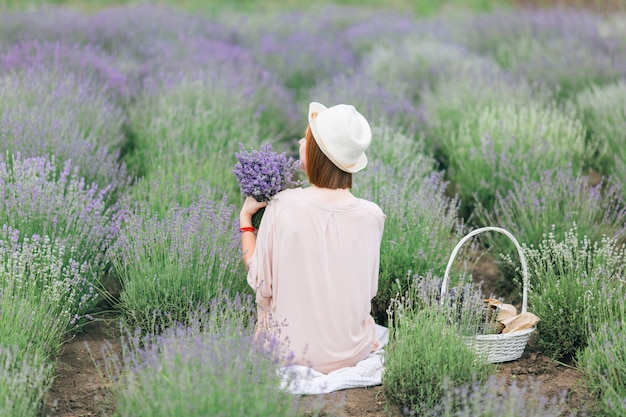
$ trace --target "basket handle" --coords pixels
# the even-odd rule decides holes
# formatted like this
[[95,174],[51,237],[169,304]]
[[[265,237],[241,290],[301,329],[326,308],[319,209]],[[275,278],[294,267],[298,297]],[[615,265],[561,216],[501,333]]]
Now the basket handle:
[[495,231],[504,234],[511,239],[516,246],[522,267],[523,277],[523,295],[521,312],[525,314],[527,310],[528,286],[528,270],[526,260],[521,247],[515,237],[508,231],[499,227],[493,227],[484,227],[473,230],[459,241],[453,251],[449,259],[445,272],[442,284],[441,293],[441,302],[443,302],[447,289],[447,283],[449,278],[449,274],[455,257],[463,244],[472,237],[478,234],[488,231]]

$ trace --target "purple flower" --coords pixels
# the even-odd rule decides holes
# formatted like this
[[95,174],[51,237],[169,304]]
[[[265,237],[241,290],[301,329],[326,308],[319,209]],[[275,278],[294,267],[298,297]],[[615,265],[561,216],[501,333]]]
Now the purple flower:
[[245,196],[252,196],[258,201],[268,201],[276,194],[284,189],[297,187],[301,183],[295,178],[295,174],[301,165],[300,161],[295,160],[291,157],[287,158],[285,152],[279,154],[273,151],[271,143],[266,143],[261,146],[260,150],[245,151],[243,145],[240,144],[241,151],[235,154],[238,160],[233,170],[242,194]]

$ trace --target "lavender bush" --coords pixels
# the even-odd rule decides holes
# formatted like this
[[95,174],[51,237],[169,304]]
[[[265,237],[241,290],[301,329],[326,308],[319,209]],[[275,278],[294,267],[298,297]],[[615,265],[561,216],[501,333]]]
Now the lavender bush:
[[624,309],[625,301],[622,294],[621,300],[617,300],[622,308],[618,315],[607,318],[607,322],[600,326],[590,335],[588,345],[579,355],[578,364],[586,374],[586,382],[593,393],[600,398],[597,411],[598,415],[612,416],[616,417],[622,415],[626,412],[626,386],[622,380],[621,376],[626,368],[626,348],[623,342],[626,337],[626,323],[624,319],[626,311]]
[[472,77],[481,74],[497,74],[499,69],[496,63],[468,51],[458,44],[451,44],[440,41],[422,37],[416,38],[409,37],[396,44],[376,46],[364,59],[364,72],[386,88],[393,90],[400,88],[404,89],[408,97],[417,103],[423,90],[428,87],[433,88],[453,77]]
[[[21,236],[19,231],[4,224],[0,233],[0,310],[3,318],[0,322],[0,335],[4,344],[17,347],[21,353],[31,349],[47,359],[54,359],[63,340],[65,333],[73,328],[96,296],[94,286],[87,280],[88,264],[80,263],[73,258],[74,249],[46,236]],[[70,262],[64,261],[69,256]]]
[[155,60],[163,62],[161,45],[172,42],[176,42],[194,35],[206,37],[212,39],[229,39],[233,37],[232,33],[216,21],[199,15],[195,15],[165,4],[151,3],[138,3],[104,8],[83,18],[84,26],[82,34],[90,44],[97,45],[107,52],[112,55],[117,54],[129,62],[135,64],[132,69],[141,70],[143,65],[151,63]]
[[[47,39],[36,40],[19,42],[0,50],[2,54],[0,58],[0,73],[4,73],[19,70],[24,72],[45,70],[64,78],[69,76],[92,94],[98,96],[97,104],[107,101],[112,102],[107,104],[109,108],[114,107],[110,104],[122,105],[129,99],[131,94],[128,77],[117,65],[114,58],[93,44],[82,45],[67,39],[57,40],[53,42]],[[119,124],[125,120],[119,109],[114,109],[119,113],[119,121],[112,117],[103,127],[111,129],[119,128]],[[100,137],[108,144],[119,138],[119,131],[112,137]],[[71,95],[67,94],[66,100],[71,99]],[[83,122],[91,122],[87,117]]]
[[442,150],[448,158],[447,178],[456,185],[456,190],[464,203],[463,212],[466,217],[473,208],[474,200],[487,207],[492,207],[496,192],[505,193],[512,189],[514,181],[524,177],[531,180],[536,179],[542,172],[570,166],[574,172],[582,168],[585,162],[584,126],[573,114],[559,108],[529,101],[526,105],[509,104],[497,107],[488,107],[466,117],[454,134],[442,141]]
[[[619,241],[626,237],[626,211],[623,197],[617,186],[601,182],[597,184],[590,184],[590,179],[579,174],[575,175],[568,169],[560,169],[555,172],[547,171],[542,173],[537,181],[525,176],[514,182],[513,189],[505,193],[496,192],[494,207],[477,206],[474,212],[476,222],[485,225],[498,225],[510,231],[520,243],[537,246],[542,242],[546,233],[550,232],[558,239],[562,239],[575,223],[579,235],[587,237],[591,242],[600,242],[605,236]],[[499,253],[505,253],[517,260],[517,250],[508,243],[508,238],[497,233],[485,235],[486,245],[493,248]],[[500,264],[501,270],[507,271],[508,266]]]
[[155,58],[145,64],[142,74],[142,91],[149,94],[160,94],[176,88],[182,84],[203,83],[212,89],[216,89],[230,100],[240,101],[243,106],[250,106],[250,110],[262,128],[260,132],[261,136],[276,136],[281,138],[295,125],[296,113],[293,107],[293,97],[275,76],[259,64],[251,52],[245,48],[225,40],[207,38],[194,33],[176,41],[161,43],[154,47]]
[[472,117],[476,109],[499,108],[508,105],[523,106],[530,102],[547,103],[551,101],[551,93],[545,88],[502,71],[495,74],[480,74],[468,77],[463,74],[455,75],[438,84],[435,88],[428,88],[421,92],[420,106],[425,116],[425,121],[420,130],[424,137],[426,146],[432,154],[436,155],[443,167],[447,167],[448,156],[442,151],[443,145],[450,137],[455,135],[458,130],[468,117]]
[[[250,16],[246,16],[245,25],[238,21],[237,29],[243,45],[249,48],[261,64],[282,80],[285,86],[294,91],[297,97],[305,95],[306,90],[321,81],[356,64],[356,58],[351,49],[338,34],[349,25],[352,15],[337,14],[337,8],[328,7],[306,12],[294,11],[269,15],[260,15],[264,18],[255,20]],[[277,29],[272,31],[266,31],[268,25]],[[355,12],[355,17],[361,13]]]
[[123,287],[121,291],[118,307],[129,327],[138,327],[147,332],[172,323],[188,323],[190,312],[199,305],[205,305],[224,290],[231,294],[249,290],[240,256],[239,236],[232,219],[235,207],[224,200],[215,202],[208,198],[201,198],[188,207],[172,207],[163,218],[156,218],[144,204],[127,205],[123,227],[113,249],[113,265]]
[[602,325],[607,317],[619,317],[620,302],[626,293],[622,278],[626,267],[626,249],[613,239],[607,238],[594,242],[579,233],[575,227],[565,233],[564,239],[558,239],[553,232],[547,233],[542,241],[537,245],[524,246],[524,253],[527,259],[531,281],[529,296],[529,309],[541,319],[537,327],[537,342],[547,355],[557,358],[572,358],[588,346],[591,331]]
[[[53,241],[59,241],[65,247],[74,249],[61,252],[65,266],[72,266],[74,261],[81,265],[87,262],[89,271],[83,271],[90,283],[94,285],[104,280],[109,267],[107,249],[115,241],[119,226],[118,210],[116,206],[107,206],[106,197],[111,187],[101,188],[96,184],[87,185],[68,160],[61,170],[57,168],[54,159],[50,160],[42,157],[34,158],[21,158],[19,154],[0,159],[0,224],[5,224],[19,231],[22,237],[29,237],[34,235],[47,236]],[[79,311],[83,312],[90,307],[89,302],[80,305]],[[93,288],[80,288],[86,291],[85,295],[91,297]]]
[[190,323],[169,328],[161,336],[149,335],[142,338],[132,333],[125,338],[122,356],[110,355],[105,365],[108,374],[114,384],[113,390],[116,402],[116,413],[121,416],[169,416],[182,413],[187,416],[228,416],[235,415],[258,416],[300,416],[298,398],[279,389],[280,376],[277,370],[281,359],[272,343],[262,347],[255,338],[250,316],[254,310],[254,302],[250,297],[244,300],[223,298],[212,302],[208,309],[200,309],[190,315]]
[[[4,10],[0,15],[0,50],[5,46],[37,40],[44,41],[56,41],[60,40],[69,41],[79,41],[84,15],[77,11],[66,7],[56,7],[49,5],[26,11],[21,8],[13,8],[13,10]],[[16,0],[15,3],[24,3]]]
[[578,39],[569,37],[541,40],[533,38],[522,38],[511,45],[504,45],[498,49],[495,59],[512,72],[530,79],[543,82],[555,91],[561,99],[568,99],[593,83],[603,84],[613,82],[626,75],[626,67],[619,64],[613,51],[602,42],[591,42],[585,39]]
[[168,166],[162,166],[151,172],[149,176],[138,178],[122,199],[122,204],[126,203],[131,205],[135,202],[140,202],[153,215],[160,219],[166,218],[170,210],[180,207],[188,207],[199,200],[203,196],[213,196],[224,195],[229,189],[228,184],[224,187],[214,187],[200,180],[189,182],[189,178],[175,174],[176,170]]
[[494,318],[485,307],[484,299],[487,298],[479,286],[471,280],[471,275],[469,269],[470,265],[466,262],[461,268],[456,266],[464,263],[456,259],[455,268],[451,270],[446,282],[447,290],[442,299],[441,291],[444,280],[430,272],[424,275],[417,274],[410,277],[406,290],[393,300],[390,306],[390,314],[402,314],[403,309],[439,309],[439,313],[446,318],[448,325],[453,326],[461,336],[471,338],[479,334],[493,334],[498,330]]
[[37,353],[32,351],[21,353],[18,349],[7,346],[3,343],[0,347],[0,414],[8,416],[35,417],[40,416],[44,398],[52,382],[53,366],[49,363],[45,363]]
[[13,71],[0,77],[0,143],[3,149],[14,154],[20,153],[25,157],[54,157],[60,164],[68,160],[80,169],[80,175],[85,178],[87,183],[96,182],[103,187],[110,184],[114,189],[125,187],[129,182],[125,166],[119,159],[119,150],[124,140],[122,132],[123,114],[99,89],[103,88],[91,83],[86,83],[72,75],[39,67],[21,71]]
[[361,17],[342,32],[341,37],[351,49],[360,63],[375,47],[382,45],[392,45],[401,43],[408,38],[432,38],[443,41],[451,40],[449,31],[445,24],[436,18],[424,19],[415,19],[411,14],[399,12],[394,10],[377,10],[374,15]]
[[542,40],[569,37],[576,39],[599,39],[600,17],[584,9],[562,8],[556,8],[548,10],[530,9],[504,10],[486,14],[470,16],[465,23],[451,27],[451,31],[456,41],[481,54],[493,55],[501,45],[511,44],[524,38],[533,37]]
[[620,44],[619,39],[608,39],[601,36],[600,29],[602,18],[587,11],[581,10],[557,8],[549,11],[539,10],[506,11],[473,17],[464,25],[457,26],[454,37],[459,42],[479,53],[492,56],[501,66],[527,78],[544,82],[556,91],[561,98],[566,99],[592,82],[603,83],[614,81],[625,74],[626,66],[620,57],[623,53],[624,44]]
[[594,150],[593,168],[606,176],[613,172],[615,154],[622,149],[626,135],[626,80],[603,86],[595,85],[579,93],[574,100],[583,123],[586,127],[590,144],[589,148]]
[[437,306],[421,309],[417,309],[410,305],[404,305],[400,299],[394,307],[393,321],[391,325],[390,339],[385,351],[385,370],[382,383],[389,398],[392,402],[404,407],[407,413],[414,413],[418,415],[425,415],[439,404],[446,392],[455,388],[486,381],[496,370],[495,365],[487,363],[479,358],[473,350],[466,345],[455,327],[448,324],[447,315]]

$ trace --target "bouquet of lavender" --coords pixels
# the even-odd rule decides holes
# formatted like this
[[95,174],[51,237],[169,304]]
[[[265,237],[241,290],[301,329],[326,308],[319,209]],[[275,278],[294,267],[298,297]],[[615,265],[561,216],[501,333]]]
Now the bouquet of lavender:
[[[243,146],[240,142],[240,152],[235,154],[238,161],[233,170],[242,194],[246,196],[252,196],[258,201],[268,201],[276,194],[284,189],[297,187],[302,183],[296,179],[296,171],[300,168],[301,164],[299,160],[295,160],[291,157],[287,158],[284,152],[279,154],[273,151],[270,143],[263,144],[259,150],[245,151]],[[258,228],[264,209],[260,209],[253,217],[253,226]]]

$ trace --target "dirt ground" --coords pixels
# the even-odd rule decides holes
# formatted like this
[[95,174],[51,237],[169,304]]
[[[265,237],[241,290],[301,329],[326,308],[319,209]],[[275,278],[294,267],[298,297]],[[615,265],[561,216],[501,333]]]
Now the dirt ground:
[[[49,417],[78,417],[91,416],[104,417],[112,415],[112,408],[108,382],[104,376],[100,374],[95,364],[103,362],[102,347],[109,342],[115,350],[120,348],[117,323],[114,319],[98,319],[86,325],[83,330],[65,343],[60,354],[56,368],[56,378],[45,402],[45,415]],[[541,393],[550,399],[564,391],[568,391],[567,404],[570,410],[578,410],[593,403],[593,398],[582,384],[582,374],[571,365],[555,362],[541,353],[534,344],[532,336],[521,359],[499,365],[498,375],[504,378],[509,383],[516,380],[519,385],[532,380],[541,382]],[[320,397],[307,397],[311,401],[324,401],[321,416],[326,417],[400,417],[404,416],[399,408],[387,402],[382,386],[346,390]],[[481,258],[474,271],[474,278],[483,282],[483,289],[488,291],[489,284],[497,288],[493,279],[497,274],[496,268],[488,258]]]

